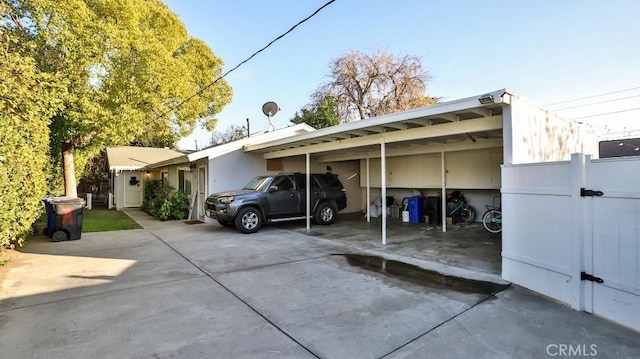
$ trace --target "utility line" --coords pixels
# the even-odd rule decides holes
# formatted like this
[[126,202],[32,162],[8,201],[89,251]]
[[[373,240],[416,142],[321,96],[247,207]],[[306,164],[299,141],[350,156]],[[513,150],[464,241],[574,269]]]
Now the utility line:
[[619,98],[607,100],[585,104],[568,107],[553,110],[556,111],[561,111],[565,110],[572,109],[589,106],[606,103],[624,100],[633,98],[640,97],[640,95],[635,95],[631,96]]
[[300,25],[313,17],[326,7],[336,0],[330,0],[322,6],[316,10],[310,15],[297,23],[288,30],[275,38],[266,45],[260,49],[255,52],[247,58],[234,67],[223,74],[210,83],[199,90],[194,94],[177,104],[173,106],[168,110],[158,115],[156,118],[160,118],[175,110],[181,106],[195,97],[201,94],[206,90],[215,84],[220,80],[224,78],[230,73],[234,71],[257,55],[261,52],[265,50],[277,41],[287,35]]
[[640,110],[640,106],[635,108],[628,109],[622,110],[609,112],[592,115],[578,117],[572,118],[569,120],[574,120],[588,118],[597,117],[607,115],[620,113],[633,111],[638,110]]
[[640,89],[640,85],[639,87],[637,87],[621,90],[595,95],[579,98],[563,101],[547,104],[544,106],[549,106],[566,103],[587,99],[604,96],[614,94],[626,92]]

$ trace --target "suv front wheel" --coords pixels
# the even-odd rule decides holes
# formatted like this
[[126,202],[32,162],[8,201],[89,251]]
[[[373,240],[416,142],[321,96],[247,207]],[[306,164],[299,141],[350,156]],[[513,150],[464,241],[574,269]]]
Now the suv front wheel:
[[262,224],[261,214],[259,210],[253,207],[245,207],[240,210],[237,215],[235,219],[235,225],[236,229],[242,233],[253,233],[257,232],[260,228]]
[[322,225],[328,225],[334,222],[337,211],[333,205],[328,202],[320,203],[316,209],[314,216],[314,220],[317,224]]

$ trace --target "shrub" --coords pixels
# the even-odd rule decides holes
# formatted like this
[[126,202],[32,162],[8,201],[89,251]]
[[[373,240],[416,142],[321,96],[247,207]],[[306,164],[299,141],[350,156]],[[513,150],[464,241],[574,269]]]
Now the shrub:
[[13,53],[1,51],[0,56],[0,118],[0,195],[0,252],[5,248],[23,244],[25,237],[30,233],[32,225],[41,214],[43,210],[42,198],[47,195],[49,184],[47,180],[49,165],[49,124],[51,117],[57,106],[54,100],[55,96],[51,87],[51,79],[36,72],[33,60]]
[[145,181],[144,192],[143,211],[161,221],[186,219],[189,211],[189,201],[186,194],[178,191],[171,186],[158,180]]

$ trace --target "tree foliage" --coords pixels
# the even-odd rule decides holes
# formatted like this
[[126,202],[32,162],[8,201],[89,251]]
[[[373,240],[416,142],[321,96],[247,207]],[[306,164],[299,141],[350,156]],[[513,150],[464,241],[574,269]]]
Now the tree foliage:
[[305,123],[317,129],[333,126],[339,124],[336,108],[336,102],[334,98],[330,96],[325,96],[319,103],[308,105],[299,112],[296,112],[295,116],[290,121],[295,124]]
[[[160,0],[0,0],[0,47],[1,63],[0,100],[3,137],[0,149],[1,166],[11,166],[11,172],[1,171],[2,191],[32,190],[23,202],[0,198],[0,211],[3,231],[20,232],[33,217],[35,208],[41,208],[33,198],[40,200],[45,192],[45,183],[56,187],[50,191],[59,194],[62,175],[61,156],[64,147],[70,149],[77,173],[65,173],[65,179],[81,175],[88,160],[108,146],[132,144],[173,146],[179,138],[190,133],[202,118],[205,127],[214,128],[216,121],[215,116],[231,100],[232,90],[224,80],[211,83],[221,75],[223,63],[202,41],[189,36],[183,24]],[[4,226],[17,221],[19,225]]]
[[211,136],[211,140],[210,145],[216,145],[221,144],[229,142],[246,137],[247,135],[247,128],[243,126],[235,125],[230,125],[226,130],[222,131],[216,131],[212,132]]
[[358,119],[363,119],[400,111],[437,102],[437,99],[425,95],[427,84],[430,79],[429,74],[423,70],[419,59],[411,56],[398,56],[382,51],[376,51],[368,54],[357,51],[352,51],[333,61],[330,66],[330,76],[331,80],[316,91],[313,97],[316,104],[320,103],[329,96],[335,99],[337,115],[340,122],[346,122]]
[[[70,143],[76,152],[76,167],[80,174],[86,161],[107,146],[133,143],[173,145],[182,136],[189,134],[197,124],[197,119],[202,118],[209,127],[215,123],[215,116],[231,99],[231,89],[225,81],[218,81],[214,86],[206,87],[222,72],[222,63],[202,41],[188,36],[186,29],[176,16],[160,0],[138,0],[130,1],[108,0],[1,0],[5,6],[2,19],[3,30],[12,33],[19,41],[9,45],[11,50],[34,58],[39,72],[55,75],[68,80],[67,95],[62,99],[65,106],[56,112],[50,125],[52,153],[56,161],[64,143]],[[197,93],[190,101],[183,102]]]

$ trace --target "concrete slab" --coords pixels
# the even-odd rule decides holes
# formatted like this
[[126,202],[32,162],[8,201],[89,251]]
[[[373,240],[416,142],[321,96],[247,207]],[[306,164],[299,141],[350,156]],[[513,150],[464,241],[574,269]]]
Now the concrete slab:
[[84,233],[81,240],[55,243],[45,236],[32,238],[12,267],[10,273],[0,285],[0,311],[56,301],[62,299],[73,298],[176,280],[204,276],[202,272],[161,242],[149,232],[145,230],[135,230],[103,233]]
[[350,266],[342,256],[330,256],[323,258],[219,275],[215,278],[229,288],[319,357],[324,358],[373,358],[380,357],[402,346],[486,298],[486,294],[467,293],[423,287],[412,283]]
[[[349,252],[378,254],[424,267],[434,266],[427,256],[388,251],[366,241],[350,241],[300,234],[301,227],[289,228],[285,225],[269,226],[257,234],[248,236],[211,224],[188,225],[180,221],[158,222],[139,211],[127,211],[145,230],[83,234],[81,241],[54,243],[44,239],[30,241],[7,273],[0,292],[0,344],[3,356],[14,358],[99,358],[324,357],[356,358],[377,357],[534,357],[559,356],[560,345],[597,345],[598,357],[640,357],[640,334],[605,320],[579,312],[518,287],[511,288],[486,301],[487,295],[468,293],[433,288],[382,273],[374,273],[332,254]],[[435,266],[468,274],[475,270],[438,262]]]
[[421,358],[425,357],[444,358],[528,358],[563,357],[632,358],[640,358],[640,333],[584,312],[580,312],[519,287],[515,287],[497,294],[496,299],[484,302],[428,333],[385,358]]
[[186,279],[68,299],[62,299],[44,304],[0,312],[0,345],[3,357],[10,358],[250,358],[302,358],[313,357],[245,305],[207,277]]

